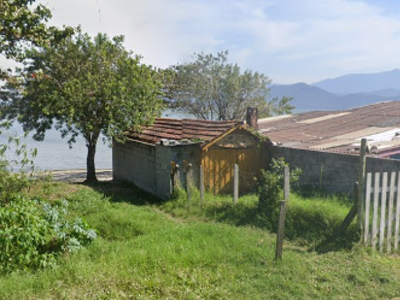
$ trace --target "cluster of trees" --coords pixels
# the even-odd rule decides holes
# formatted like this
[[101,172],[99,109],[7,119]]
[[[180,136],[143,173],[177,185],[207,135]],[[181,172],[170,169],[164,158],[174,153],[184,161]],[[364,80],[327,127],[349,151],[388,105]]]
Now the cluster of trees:
[[54,127],[60,131],[62,138],[67,137],[71,146],[78,134],[84,138],[88,149],[87,160],[87,181],[96,181],[94,158],[98,139],[102,135],[109,139],[115,138],[123,140],[123,131],[129,128],[138,128],[142,125],[151,123],[155,116],[160,114],[165,104],[192,114],[201,119],[222,120],[243,119],[247,106],[258,106],[261,116],[288,113],[293,109],[288,98],[268,100],[270,80],[265,75],[247,70],[243,72],[237,64],[227,63],[227,52],[221,52],[216,55],[197,54],[192,62],[176,65],[164,70],[156,69],[140,62],[141,57],[125,49],[122,36],[110,38],[104,34],[99,34],[93,38],[78,28],[65,27],[61,29],[46,26],[46,22],[51,16],[51,12],[40,4],[33,9],[32,5],[36,0],[0,0],[0,53],[23,63],[23,67],[15,70],[1,70],[2,77],[7,83],[2,87],[0,103],[1,118],[18,119],[26,131],[34,131],[33,137],[38,140],[44,140],[46,130]]
[[223,51],[214,56],[211,54],[195,54],[194,60],[185,64],[180,64],[173,66],[169,69],[173,77],[172,82],[168,87],[167,94],[170,106],[182,110],[195,116],[200,119],[211,120],[244,120],[247,107],[252,106],[258,107],[260,117],[289,113],[294,107],[289,104],[290,98],[283,97],[282,99],[269,99],[269,87],[271,80],[263,74],[249,70],[242,72],[239,66],[235,64],[228,63],[228,51]]

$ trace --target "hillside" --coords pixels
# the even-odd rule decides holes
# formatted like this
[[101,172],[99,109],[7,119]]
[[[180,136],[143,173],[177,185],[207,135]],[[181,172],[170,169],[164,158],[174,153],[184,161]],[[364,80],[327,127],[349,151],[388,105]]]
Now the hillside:
[[395,69],[390,71],[367,74],[350,74],[331,79],[327,79],[312,84],[300,83],[284,85],[273,85],[271,88],[271,97],[293,97],[292,104],[296,107],[295,111],[328,110],[342,110],[383,101],[400,100],[400,69]]
[[332,93],[340,95],[361,93],[362,92],[373,92],[378,90],[394,88],[400,88],[400,69],[394,69],[394,70],[375,73],[361,74],[350,74],[330,79],[326,79],[312,84],[312,86],[318,87]]
[[322,108],[324,109],[335,109],[337,101],[339,97],[320,88],[311,86],[305,83],[298,83],[291,85],[276,85],[272,86],[270,94],[272,98],[278,97],[279,98],[285,96],[294,98],[291,103],[293,105],[296,107],[296,110],[304,111],[318,109]]

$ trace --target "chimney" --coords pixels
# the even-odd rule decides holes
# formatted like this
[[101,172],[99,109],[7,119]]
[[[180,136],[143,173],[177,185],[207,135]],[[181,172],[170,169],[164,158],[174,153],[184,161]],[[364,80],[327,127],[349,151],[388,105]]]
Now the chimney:
[[247,108],[246,117],[246,124],[247,124],[252,127],[256,129],[258,129],[258,108],[256,107],[249,107]]

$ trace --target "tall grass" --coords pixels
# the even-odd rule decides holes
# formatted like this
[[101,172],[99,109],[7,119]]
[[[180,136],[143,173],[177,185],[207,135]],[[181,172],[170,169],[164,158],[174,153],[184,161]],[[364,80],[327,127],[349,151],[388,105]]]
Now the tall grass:
[[[282,262],[274,262],[275,235],[261,228],[256,228],[250,224],[252,208],[256,205],[254,197],[241,198],[238,205],[233,206],[230,199],[222,197],[213,202],[210,197],[204,204],[204,208],[198,205],[187,206],[185,201],[180,200],[165,203],[161,206],[143,205],[142,194],[136,194],[135,190],[126,191],[125,196],[116,192],[118,186],[89,187],[73,185],[74,192],[69,193],[70,185],[58,184],[52,187],[60,197],[66,197],[71,204],[70,210],[84,216],[87,221],[99,231],[100,237],[84,251],[65,257],[59,268],[32,273],[14,273],[6,277],[0,277],[0,299],[296,299],[387,299],[400,295],[400,263],[396,256],[368,255],[362,250],[329,253],[321,255],[289,242],[285,243]],[[290,201],[293,209],[296,201],[307,201],[293,197]],[[235,217],[230,217],[224,208],[231,209]],[[113,192],[97,192],[109,187]]]
[[[323,197],[315,196],[312,198],[305,198],[296,194],[291,194],[288,206],[286,222],[285,236],[291,240],[312,247],[316,245],[329,237],[341,223],[345,218],[351,207],[350,203],[345,201],[341,198],[331,197]],[[237,226],[246,225],[267,229],[273,232],[275,229],[270,226],[279,220],[267,220],[265,216],[258,210],[258,195],[247,195],[240,198],[237,204],[234,204],[231,196],[206,194],[205,200],[202,202],[197,198],[192,199],[190,203],[187,200],[186,195],[181,193],[183,195],[172,201],[167,202],[161,206],[163,210],[177,217],[188,219],[196,219],[200,220],[221,222]],[[353,243],[357,241],[358,237],[357,229],[354,221],[344,236],[342,236],[338,242],[343,248],[350,248]]]

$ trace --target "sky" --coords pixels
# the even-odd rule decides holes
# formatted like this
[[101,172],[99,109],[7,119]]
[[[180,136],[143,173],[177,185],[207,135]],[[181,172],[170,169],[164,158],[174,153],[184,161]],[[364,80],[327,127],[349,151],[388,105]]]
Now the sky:
[[217,53],[228,49],[228,61],[238,64],[244,70],[248,69],[264,73],[275,83],[286,84],[301,82],[311,83],[351,73],[370,73],[391,70],[400,67],[400,1],[392,0],[144,0],[38,0],[52,10],[53,16],[49,24],[60,26],[64,25],[75,26],[81,25],[82,30],[92,35],[102,32],[110,36],[125,35],[125,48],[143,56],[142,62],[163,68],[179,63],[184,63],[194,59],[194,53]]

